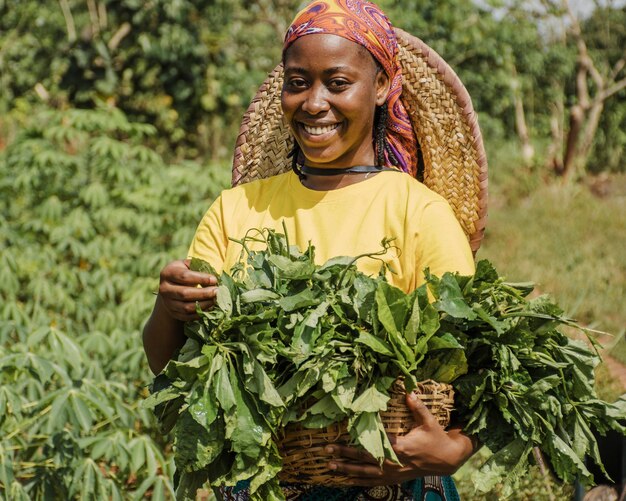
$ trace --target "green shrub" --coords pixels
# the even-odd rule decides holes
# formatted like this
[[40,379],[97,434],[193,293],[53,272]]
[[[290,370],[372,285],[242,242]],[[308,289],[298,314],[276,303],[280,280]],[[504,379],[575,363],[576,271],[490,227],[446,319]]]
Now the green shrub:
[[184,256],[196,225],[212,198],[227,184],[228,172],[223,168],[210,168],[196,164],[167,165],[157,153],[141,144],[155,132],[152,126],[131,122],[118,110],[95,110],[45,111],[37,115],[0,157],[0,432],[0,494],[10,499],[112,499],[149,494],[154,500],[172,497],[172,465],[167,454],[167,437],[159,436],[152,413],[139,407],[150,379],[139,331],[152,306],[160,268],[171,259]]

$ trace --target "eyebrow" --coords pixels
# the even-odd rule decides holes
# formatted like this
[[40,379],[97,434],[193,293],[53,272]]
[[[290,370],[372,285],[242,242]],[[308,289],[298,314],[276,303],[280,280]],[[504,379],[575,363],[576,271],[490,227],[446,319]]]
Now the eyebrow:
[[[349,66],[343,65],[345,66],[337,66],[329,68],[323,70],[323,74],[328,75],[338,72],[345,71],[351,71],[352,68]],[[306,74],[310,72],[302,67],[285,67],[285,73],[301,73]]]

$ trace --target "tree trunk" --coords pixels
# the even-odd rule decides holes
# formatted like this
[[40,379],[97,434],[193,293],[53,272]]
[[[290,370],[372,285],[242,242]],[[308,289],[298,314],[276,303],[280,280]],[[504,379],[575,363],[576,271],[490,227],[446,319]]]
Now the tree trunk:
[[591,150],[593,145],[593,141],[597,130],[604,107],[604,101],[597,101],[592,107],[588,115],[582,135],[579,151],[579,162],[580,172],[583,174],[586,168]]
[[557,175],[561,175],[563,171],[563,156],[562,158],[564,139],[564,127],[563,122],[564,110],[563,95],[561,94],[558,100],[552,108],[550,121],[551,139],[550,146],[549,144],[546,157],[549,168]]
[[574,166],[578,155],[578,145],[580,133],[585,116],[582,106],[577,104],[572,107],[570,113],[570,120],[568,133],[563,158],[562,172],[558,173],[566,180],[570,179],[574,170]]
[[530,166],[534,157],[535,152],[532,143],[531,143],[526,121],[524,107],[521,90],[521,83],[519,80],[515,66],[514,64],[512,67],[512,74],[511,85],[514,103],[516,131],[522,147],[522,157],[525,165]]

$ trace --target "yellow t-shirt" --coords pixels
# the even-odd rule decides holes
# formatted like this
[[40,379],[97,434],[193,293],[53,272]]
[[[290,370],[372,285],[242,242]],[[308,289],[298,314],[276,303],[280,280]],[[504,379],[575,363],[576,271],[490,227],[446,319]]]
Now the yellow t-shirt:
[[[315,247],[316,263],[321,264],[335,256],[352,256],[380,251],[382,238],[394,238],[394,247],[381,257],[396,272],[388,275],[389,281],[406,292],[412,291],[424,282],[423,270],[428,267],[432,273],[439,276],[447,271],[456,271],[468,275],[474,273],[474,262],[468,241],[446,200],[406,173],[384,171],[363,181],[338,189],[326,191],[311,190],[302,185],[297,176],[291,172],[248,183],[223,191],[211,206],[201,221],[189,250],[189,257],[199,257],[210,263],[217,271],[228,270],[239,260],[243,248],[229,238],[240,239],[252,228],[270,228],[282,233],[284,224],[291,243],[304,250],[310,241]],[[380,261],[366,258],[357,261],[357,267],[366,274],[378,275],[381,265]]]

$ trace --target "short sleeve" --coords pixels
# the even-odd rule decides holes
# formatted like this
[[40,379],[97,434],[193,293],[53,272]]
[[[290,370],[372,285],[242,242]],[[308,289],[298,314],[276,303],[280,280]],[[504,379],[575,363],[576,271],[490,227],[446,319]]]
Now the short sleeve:
[[198,226],[188,252],[188,258],[194,257],[202,259],[212,265],[219,274],[223,271],[226,253],[226,249],[228,242],[224,226],[223,207],[223,201],[222,196],[219,196],[208,209]]
[[429,203],[423,210],[418,235],[417,269],[420,273],[420,283],[424,281],[423,269],[428,268],[433,275],[440,276],[447,272],[457,272],[463,275],[472,275],[475,270],[475,264],[468,240],[448,203],[444,200],[436,200]]

